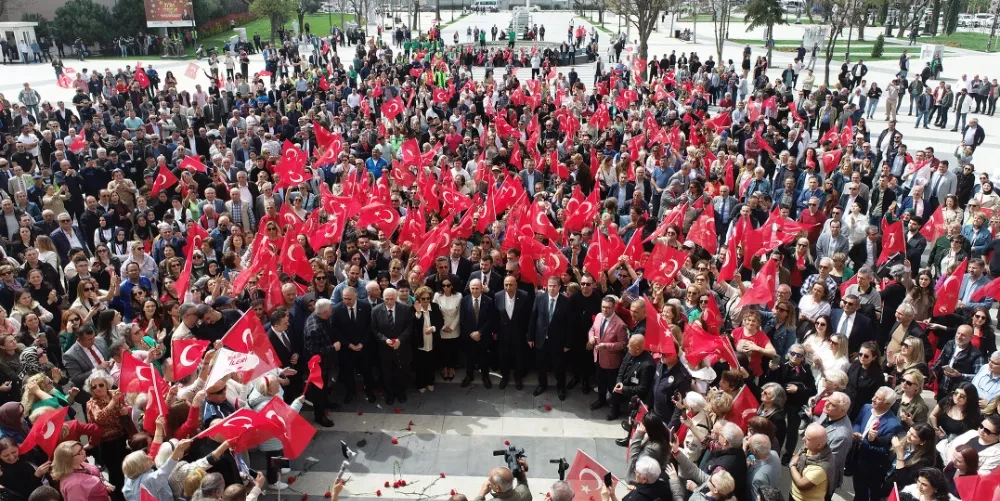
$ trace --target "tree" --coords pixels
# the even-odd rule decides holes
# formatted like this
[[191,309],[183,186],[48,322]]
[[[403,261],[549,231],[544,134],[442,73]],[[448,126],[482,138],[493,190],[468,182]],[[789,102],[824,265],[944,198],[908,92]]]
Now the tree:
[[710,0],[713,11],[713,23],[717,56],[719,64],[722,64],[723,58],[722,54],[725,43],[728,38],[728,34],[729,26],[732,15],[732,4],[731,0]]
[[36,37],[50,39],[52,35],[52,22],[44,18],[41,14],[35,13],[24,13],[20,21],[37,23],[35,30]]
[[60,35],[60,39],[71,42],[78,37],[87,43],[108,41],[115,35],[114,31],[107,28],[116,24],[109,9],[105,6],[97,4],[90,0],[70,0],[56,10],[52,28]]
[[[355,17],[355,21],[360,29],[364,29],[365,24],[364,20],[369,10],[369,0],[349,0],[350,5]],[[415,18],[419,16],[419,9],[414,16]],[[417,0],[414,1],[415,4]]]
[[775,25],[785,24],[785,9],[780,0],[752,0],[746,5],[745,16],[745,20],[749,23],[747,27],[747,31],[766,26],[767,56],[768,65],[772,67],[773,33],[773,29]]
[[830,65],[834,55],[836,43],[843,29],[846,25],[849,19],[848,10],[853,0],[834,0],[830,10],[832,23],[829,27],[826,44],[824,51],[825,66],[824,73],[824,83],[829,87]]
[[115,31],[117,35],[128,36],[135,36],[146,31],[146,13],[143,0],[118,0],[115,4],[112,10],[112,14],[115,21]]
[[613,4],[620,15],[625,16],[626,22],[637,28],[639,44],[638,51],[638,57],[644,60],[648,58],[648,41],[662,13],[666,13],[675,5],[677,0],[613,0]]
[[253,0],[250,6],[250,12],[256,16],[269,19],[270,23],[270,40],[273,42],[276,37],[279,28],[283,27],[285,23],[289,20],[289,14],[295,10],[296,4],[296,0]]
[[300,30],[305,31],[304,26],[304,18],[306,14],[312,14],[318,12],[322,5],[322,3],[318,0],[299,0],[297,9],[296,10]]
[[943,32],[948,35],[954,34],[957,31],[959,14],[964,11],[964,2],[959,0],[951,0],[947,2],[944,20]]

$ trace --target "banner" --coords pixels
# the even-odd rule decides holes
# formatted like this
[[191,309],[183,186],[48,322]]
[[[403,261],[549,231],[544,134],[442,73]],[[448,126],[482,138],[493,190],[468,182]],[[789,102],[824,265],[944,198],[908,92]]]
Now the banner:
[[191,0],[144,0],[144,4],[147,20],[147,27],[153,28],[174,27],[195,27],[193,4]]

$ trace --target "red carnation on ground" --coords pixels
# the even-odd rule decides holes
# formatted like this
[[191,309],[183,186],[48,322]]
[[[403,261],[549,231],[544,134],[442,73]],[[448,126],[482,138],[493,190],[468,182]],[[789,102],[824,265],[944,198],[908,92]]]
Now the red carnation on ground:
[[328,499],[332,497],[332,493],[328,491],[325,493],[324,494],[324,498],[326,498]]
[[546,404],[545,406],[545,410],[547,411],[551,411],[552,409],[551,405],[550,404]]
[[363,415],[363,412],[362,411],[358,411],[357,415],[359,416]]
[[402,486],[406,486],[406,481],[401,479],[400,481],[400,485]]
[[394,488],[398,488],[401,486],[400,481],[397,480],[396,482],[395,480],[392,486]]
[[450,491],[450,495],[454,496],[455,494],[456,496],[456,491],[455,489],[451,489]]
[[384,487],[388,488],[390,487],[390,483],[391,482],[387,481],[384,483]]
[[377,490],[376,492],[376,496],[381,498],[382,494],[381,490]]
[[398,439],[396,438],[392,438],[391,443],[394,445],[398,444]]
[[411,419],[408,424],[409,426],[413,426],[414,424],[414,423]]
[[395,413],[397,414],[401,414],[402,410],[401,408],[397,407],[395,409]]
[[289,476],[287,479],[287,483],[290,485],[295,483],[296,479],[294,476]]
[[441,472],[440,474],[440,478],[446,478],[446,476],[444,472]]
[[306,501],[308,498],[308,494],[306,493],[304,493],[301,499],[304,501]]

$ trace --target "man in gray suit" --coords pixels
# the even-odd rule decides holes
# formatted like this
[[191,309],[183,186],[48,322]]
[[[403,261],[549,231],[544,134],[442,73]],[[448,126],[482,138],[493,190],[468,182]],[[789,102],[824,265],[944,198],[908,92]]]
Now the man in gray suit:
[[[114,364],[110,356],[109,349],[104,339],[97,337],[92,327],[85,326],[76,332],[77,341],[63,354],[63,362],[66,368],[67,376],[71,379],[73,387],[81,389],[85,387],[85,383],[94,370],[107,370]],[[86,404],[89,399],[89,395],[81,391],[75,400],[86,408]]]
[[850,249],[850,243],[848,238],[841,232],[842,224],[841,220],[831,220],[829,226],[829,230],[820,235],[816,244],[816,259],[831,258],[836,252],[842,252],[846,254]]
[[397,397],[401,403],[406,403],[405,382],[410,377],[411,345],[411,326],[413,314],[411,307],[397,301],[399,292],[392,288],[387,288],[383,293],[383,303],[372,309],[371,322],[371,330],[376,339],[382,365],[383,383],[386,394],[387,405],[392,405]]
[[535,169],[535,163],[533,159],[529,158],[525,158],[523,161],[525,169],[518,173],[522,185],[529,197],[529,198],[534,197],[535,191],[535,183],[544,183],[544,178],[543,173]]
[[937,164],[937,169],[932,172],[928,183],[925,187],[925,201],[931,202],[932,198],[936,198],[935,206],[943,206],[948,195],[955,194],[957,189],[957,180],[955,174],[949,170],[949,162],[946,160],[942,160]]
[[828,488],[828,496],[842,486],[848,454],[853,445],[853,430],[850,418],[847,417],[851,404],[850,397],[841,391],[831,394],[824,409],[824,414],[817,418],[815,422],[821,425],[827,430],[828,444],[832,452],[833,467],[829,470],[830,476]]

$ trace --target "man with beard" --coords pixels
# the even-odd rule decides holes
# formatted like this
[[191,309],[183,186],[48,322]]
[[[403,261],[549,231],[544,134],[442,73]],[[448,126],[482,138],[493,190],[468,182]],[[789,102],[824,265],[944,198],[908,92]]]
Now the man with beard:
[[644,349],[645,337],[639,334],[633,334],[629,339],[626,353],[618,372],[616,383],[612,389],[608,403],[610,407],[607,420],[613,420],[619,417],[622,403],[629,403],[633,397],[637,397],[648,405],[652,403],[649,399],[650,391],[653,383],[654,369],[654,361],[650,353]]
[[[568,355],[572,366],[573,376],[567,385],[567,389],[572,389],[582,380],[582,394],[589,394],[593,387],[594,367],[593,353],[586,349],[587,334],[593,323],[593,318],[601,312],[601,295],[595,292],[596,279],[588,273],[584,273],[580,281],[581,290],[569,298],[570,308],[573,323],[570,333],[570,351]],[[599,399],[603,401],[603,394]]]

